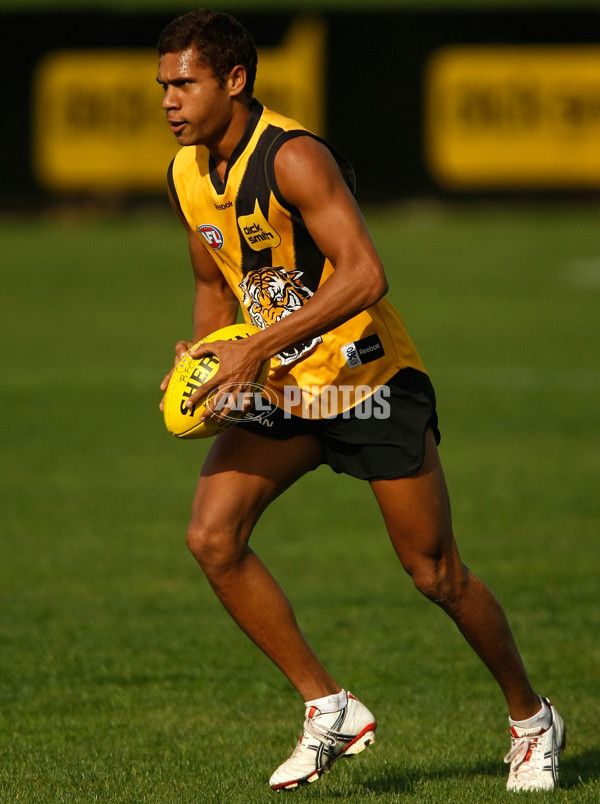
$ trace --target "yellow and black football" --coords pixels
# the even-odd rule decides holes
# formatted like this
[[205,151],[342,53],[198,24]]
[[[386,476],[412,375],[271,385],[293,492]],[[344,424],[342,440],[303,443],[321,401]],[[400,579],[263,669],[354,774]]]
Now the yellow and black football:
[[[176,366],[170,379],[165,393],[163,409],[165,425],[169,433],[181,439],[194,439],[211,437],[234,424],[244,413],[240,411],[230,410],[226,415],[221,415],[210,406],[219,389],[200,399],[193,407],[186,407],[186,403],[190,396],[217,373],[219,365],[218,358],[210,353],[196,360],[186,353]],[[210,334],[193,345],[192,350],[200,345],[220,340],[236,340],[247,337],[261,330],[254,325],[243,323],[224,327]],[[266,380],[271,362],[267,360],[262,366],[258,376],[255,380],[255,385],[262,386]],[[214,413],[205,422],[198,419],[208,407]]]

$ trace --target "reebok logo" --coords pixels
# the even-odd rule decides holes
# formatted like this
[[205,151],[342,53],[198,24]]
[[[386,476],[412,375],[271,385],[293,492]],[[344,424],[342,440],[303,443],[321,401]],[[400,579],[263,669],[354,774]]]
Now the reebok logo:
[[382,344],[377,334],[374,334],[358,341],[347,344],[342,347],[342,353],[345,359],[348,368],[353,369],[361,365],[377,360],[385,354]]

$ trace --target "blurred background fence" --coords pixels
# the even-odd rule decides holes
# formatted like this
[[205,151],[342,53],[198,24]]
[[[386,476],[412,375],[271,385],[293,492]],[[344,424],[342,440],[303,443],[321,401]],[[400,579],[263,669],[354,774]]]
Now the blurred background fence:
[[[234,11],[254,34],[259,48],[259,78],[255,94],[267,105],[292,116],[325,136],[354,162],[359,179],[360,200],[381,203],[426,195],[446,198],[550,196],[598,198],[600,187],[600,7],[553,6],[448,8],[426,4],[412,7],[353,7],[342,10],[284,10]],[[157,35],[165,23],[187,8],[160,10],[38,10],[25,8],[0,11],[5,57],[12,73],[4,88],[4,123],[0,130],[1,152],[0,205],[33,207],[77,195],[140,198],[164,195],[164,172],[176,148],[160,107],[161,90],[155,83]]]

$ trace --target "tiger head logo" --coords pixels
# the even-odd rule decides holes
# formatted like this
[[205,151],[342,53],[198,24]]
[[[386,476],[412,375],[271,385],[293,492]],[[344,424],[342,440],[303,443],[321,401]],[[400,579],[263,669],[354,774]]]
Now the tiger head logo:
[[[283,267],[273,268],[269,267],[250,271],[239,285],[243,292],[242,303],[249,313],[252,323],[263,329],[285,317],[301,307],[314,293],[301,282],[302,272],[295,270],[287,272]],[[321,342],[321,337],[291,346],[277,355],[283,367],[295,362]]]
[[264,268],[249,272],[239,286],[243,291],[243,304],[249,312],[253,323],[261,328],[265,328],[298,309],[313,295],[311,290],[305,286],[300,280],[302,272],[295,270],[288,272],[283,268]]

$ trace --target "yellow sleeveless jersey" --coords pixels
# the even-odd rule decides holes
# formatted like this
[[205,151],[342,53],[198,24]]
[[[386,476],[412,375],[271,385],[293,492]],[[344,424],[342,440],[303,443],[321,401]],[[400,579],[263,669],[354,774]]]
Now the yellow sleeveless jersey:
[[[333,271],[332,265],[316,247],[297,209],[288,204],[279,191],[274,172],[275,153],[285,141],[295,136],[315,136],[294,121],[270,111],[254,100],[244,136],[232,154],[223,182],[205,146],[186,146],[178,152],[169,169],[169,185],[174,199],[192,230],[200,237],[238,299],[245,319],[261,328],[267,327],[302,306]],[[341,412],[353,406],[402,368],[411,367],[424,372],[424,367],[398,313],[387,300],[383,299],[338,327],[313,340],[292,345],[276,356],[267,384],[270,398],[275,393],[278,405],[297,415],[305,415],[310,405],[310,416],[319,418],[322,407],[315,405],[321,395],[327,394],[327,411]],[[352,190],[354,183],[353,167],[329,146]]]

